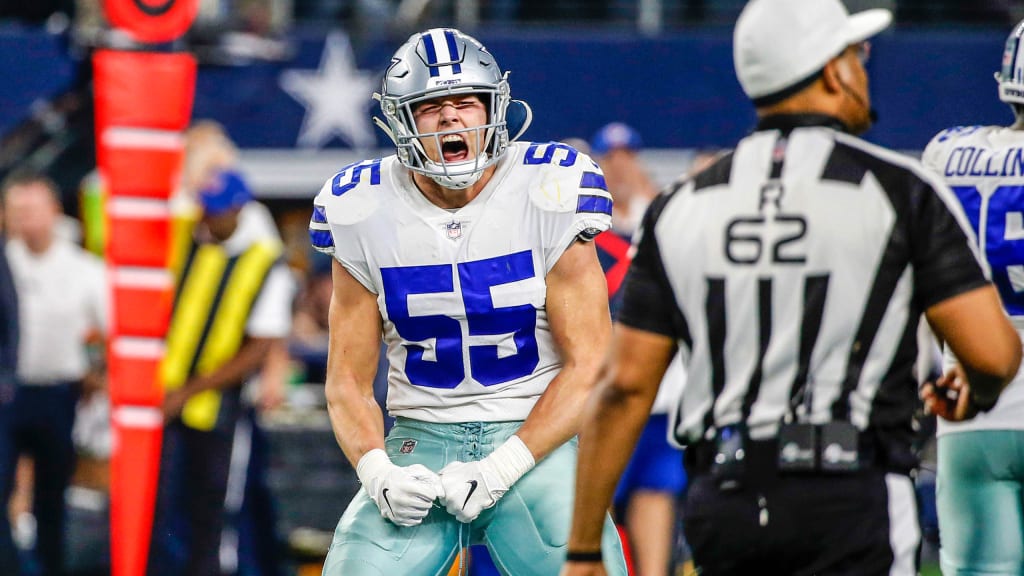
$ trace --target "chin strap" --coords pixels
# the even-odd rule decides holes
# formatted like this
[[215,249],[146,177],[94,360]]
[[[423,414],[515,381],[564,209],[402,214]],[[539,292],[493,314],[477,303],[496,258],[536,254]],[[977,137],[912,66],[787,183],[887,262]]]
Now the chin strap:
[[[462,166],[458,165],[448,164],[443,165],[429,160],[424,160],[424,168],[430,167],[433,171],[426,174],[437,183],[443,187],[455,190],[459,190],[467,188],[476,183],[483,175],[484,170],[476,170],[469,172],[457,174],[446,173],[445,169],[458,168]],[[487,153],[481,153],[477,158],[460,164],[462,165],[477,164],[477,165],[486,163],[488,159]]]
[[374,116],[372,119],[376,126],[380,128],[394,143],[395,141],[395,137],[391,129],[386,122],[382,120],[378,117]]

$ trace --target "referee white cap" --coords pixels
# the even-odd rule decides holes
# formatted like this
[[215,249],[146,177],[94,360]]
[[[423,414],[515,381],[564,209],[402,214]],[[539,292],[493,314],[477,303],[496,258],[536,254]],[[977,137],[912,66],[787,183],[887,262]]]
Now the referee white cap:
[[811,83],[829,60],[839,55],[847,46],[861,42],[885,29],[892,22],[892,12],[884,9],[872,9],[850,15],[840,0],[750,0],[741,13],[734,31],[734,63],[738,79],[745,93],[757,106],[778,101]]

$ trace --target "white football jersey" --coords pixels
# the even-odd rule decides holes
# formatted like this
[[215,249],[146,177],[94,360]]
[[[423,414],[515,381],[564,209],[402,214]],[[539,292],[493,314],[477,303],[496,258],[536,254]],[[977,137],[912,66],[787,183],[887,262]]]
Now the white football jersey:
[[612,202],[597,164],[585,155],[562,143],[513,143],[487,185],[473,201],[458,210],[446,210],[429,202],[413,183],[411,175],[394,156],[366,161],[346,167],[324,185],[315,200],[310,232],[313,246],[337,259],[363,286],[377,295],[389,363],[387,408],[392,415],[433,422],[502,421],[523,420],[561,367],[546,315],[546,275],[576,238],[588,240],[609,227]]
[[[928,145],[923,155],[924,163],[943,177],[958,197],[971,224],[978,236],[978,244],[991,273],[991,278],[998,290],[1004,307],[1020,333],[1024,338],[1024,132],[997,126],[950,127],[936,135]],[[984,429],[1024,429],[1024,369],[1004,391],[994,410],[962,423],[951,423],[940,420],[938,433]],[[946,364],[950,365],[956,360],[947,353]]]

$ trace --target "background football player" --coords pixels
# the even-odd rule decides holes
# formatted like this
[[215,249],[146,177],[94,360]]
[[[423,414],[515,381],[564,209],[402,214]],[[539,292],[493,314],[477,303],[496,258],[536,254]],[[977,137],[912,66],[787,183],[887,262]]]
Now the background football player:
[[[944,574],[1020,574],[1024,568],[1024,502],[1021,497],[1024,480],[1024,373],[1019,372],[992,410],[965,422],[939,421],[937,501],[941,538],[940,562]],[[950,128],[938,134],[926,147],[923,162],[944,177],[956,194],[978,235],[979,244],[1005,309],[1018,331],[1024,333],[1024,221],[1024,58],[1020,48],[1024,29],[1023,21],[1015,26],[1006,43],[1001,71],[997,75],[1000,99],[1011,106],[1017,121],[1011,126],[975,126]],[[947,354],[947,365],[956,361]],[[934,394],[928,389],[926,401]]]
[[[313,246],[335,257],[326,394],[335,435],[363,485],[340,520],[324,570],[326,576],[439,574],[446,570],[463,546],[486,544],[496,564],[506,575],[557,574],[564,560],[572,507],[578,421],[611,334],[606,285],[591,239],[609,227],[612,203],[599,168],[585,155],[562,143],[516,143],[532,118],[526,103],[510,100],[508,83],[491,54],[476,40],[454,29],[434,29],[415,35],[395,53],[378,96],[385,121],[377,122],[396,144],[396,155],[349,165],[326,183],[316,198],[310,232]],[[389,361],[387,408],[397,422],[386,438],[372,388],[382,336]],[[609,518],[604,531],[609,574],[626,574],[620,543]]]

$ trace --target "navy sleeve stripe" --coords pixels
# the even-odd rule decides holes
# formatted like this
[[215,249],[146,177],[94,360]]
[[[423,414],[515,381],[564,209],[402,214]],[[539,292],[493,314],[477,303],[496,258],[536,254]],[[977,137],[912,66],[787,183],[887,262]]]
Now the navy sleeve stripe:
[[330,248],[334,246],[333,238],[329,230],[316,230],[310,229],[309,234],[312,245],[317,248]]
[[606,196],[588,195],[579,195],[576,213],[584,212],[591,213],[603,213],[610,216],[612,213],[612,200]]
[[327,222],[325,210],[324,206],[316,206],[315,204],[313,211],[312,222],[320,224],[326,224]]
[[607,191],[607,187],[605,179],[602,174],[593,172],[583,172],[580,184],[580,188],[598,189]]

